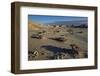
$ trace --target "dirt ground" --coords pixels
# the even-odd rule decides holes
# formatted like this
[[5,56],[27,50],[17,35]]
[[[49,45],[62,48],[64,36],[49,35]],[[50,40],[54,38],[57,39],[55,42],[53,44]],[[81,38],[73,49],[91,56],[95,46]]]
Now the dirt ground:
[[[82,58],[86,58],[88,57],[87,54],[88,53],[87,46],[88,41],[87,38],[88,40],[87,36],[88,38],[87,31],[88,31],[87,28],[71,28],[67,27],[69,28],[65,27],[53,27],[48,26],[44,27],[38,30],[29,30],[28,33],[28,60],[44,60],[59,59],[73,59]],[[73,49],[70,45],[73,44],[77,45],[80,49],[78,52],[74,50]],[[66,39],[65,41],[59,41],[51,39],[51,38],[55,38],[56,37],[62,37]],[[38,34],[42,36],[42,38],[32,38],[32,36],[37,35],[38,35]]]

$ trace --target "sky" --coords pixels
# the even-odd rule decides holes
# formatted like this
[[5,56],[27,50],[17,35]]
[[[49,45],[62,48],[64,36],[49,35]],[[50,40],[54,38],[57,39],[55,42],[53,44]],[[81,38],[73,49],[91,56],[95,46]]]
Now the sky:
[[51,23],[59,21],[74,21],[83,20],[87,20],[87,17],[82,17],[68,16],[57,16],[43,15],[28,15],[28,20],[30,21],[42,23],[44,24]]

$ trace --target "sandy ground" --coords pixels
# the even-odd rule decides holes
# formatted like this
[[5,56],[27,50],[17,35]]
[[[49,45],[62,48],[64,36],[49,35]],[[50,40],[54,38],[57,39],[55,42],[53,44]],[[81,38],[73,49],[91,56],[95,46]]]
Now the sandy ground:
[[[58,59],[71,59],[76,58],[74,59],[79,58],[86,58],[87,56],[87,38],[88,40],[87,35],[88,37],[87,32],[87,28],[73,28],[57,27],[54,28],[50,27],[46,27],[44,28],[43,28],[39,30],[32,30],[30,31],[29,29],[28,36],[28,53],[29,51],[28,55],[28,57],[29,55],[28,60],[43,60]],[[78,53],[78,57],[75,57],[72,51],[71,44],[75,44],[83,50],[80,50],[79,55]],[[34,34],[38,34],[37,33],[42,31],[45,30],[45,32],[41,34],[44,38],[40,39],[30,37]],[[49,39],[52,37],[62,37],[66,38],[66,41],[62,42],[60,42],[55,40]],[[73,34],[69,33],[68,31],[69,29],[73,30]],[[60,56],[63,55],[63,58],[61,57],[56,56],[58,55],[61,54]],[[58,31],[60,32],[57,32]]]

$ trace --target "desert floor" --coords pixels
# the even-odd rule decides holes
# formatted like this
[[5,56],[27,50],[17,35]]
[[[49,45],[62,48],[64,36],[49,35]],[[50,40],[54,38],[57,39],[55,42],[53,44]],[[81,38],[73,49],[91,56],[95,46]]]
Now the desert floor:
[[[88,40],[87,30],[88,32],[87,28],[70,28],[68,27],[69,28],[65,27],[51,27],[47,26],[49,27],[45,27],[38,30],[29,30],[28,33],[28,60],[44,60],[59,59],[72,59],[83,58],[87,58],[87,52],[88,54],[87,50],[88,52],[87,48],[88,50],[87,46]],[[73,44],[74,44],[78,46],[80,50],[79,50],[77,55],[73,54],[75,53],[70,45]],[[65,41],[59,41],[51,39],[49,38],[54,38],[56,37],[62,37],[66,39]],[[38,39],[40,38],[32,38],[31,36],[35,34],[39,34],[42,35],[42,38]],[[70,30],[71,29],[72,33],[69,31],[67,30]],[[45,30],[45,32],[41,32],[43,31]]]

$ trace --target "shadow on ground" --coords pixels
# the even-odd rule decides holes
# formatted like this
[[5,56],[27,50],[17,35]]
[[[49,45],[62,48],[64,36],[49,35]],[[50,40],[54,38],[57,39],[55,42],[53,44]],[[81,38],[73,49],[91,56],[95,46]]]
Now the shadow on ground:
[[79,55],[78,54],[74,49],[70,49],[58,47],[50,45],[44,45],[40,47],[44,48],[49,51],[53,52],[54,54],[61,53],[69,54],[72,58],[75,58],[75,55]]

